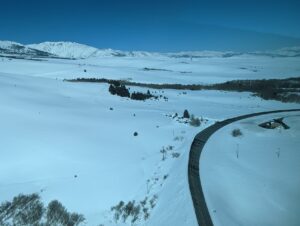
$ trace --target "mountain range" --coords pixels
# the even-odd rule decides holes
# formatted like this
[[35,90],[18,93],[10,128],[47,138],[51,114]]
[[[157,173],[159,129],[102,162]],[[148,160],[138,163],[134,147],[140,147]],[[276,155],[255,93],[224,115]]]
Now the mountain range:
[[100,49],[86,45],[73,42],[46,42],[35,44],[24,45],[20,43],[9,41],[0,41],[0,56],[35,58],[57,58],[78,59],[82,59],[94,57],[145,57],[156,56],[178,58],[198,58],[221,57],[226,58],[245,54],[274,57],[300,57],[300,47],[292,47],[282,48],[277,50],[267,51],[246,52],[220,51],[190,51],[171,53],[146,52],[144,51],[124,51],[109,49]]

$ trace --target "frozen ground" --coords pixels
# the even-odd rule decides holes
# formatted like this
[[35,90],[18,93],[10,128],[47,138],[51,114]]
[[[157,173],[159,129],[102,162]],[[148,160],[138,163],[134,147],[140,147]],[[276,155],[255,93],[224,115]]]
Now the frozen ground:
[[[154,208],[150,210],[150,217],[147,221],[139,220],[136,225],[197,225],[187,182],[187,164],[189,147],[195,134],[215,121],[242,114],[273,109],[298,108],[299,104],[286,104],[275,101],[265,101],[252,96],[248,93],[237,93],[213,91],[188,91],[184,95],[182,91],[170,90],[160,91],[168,100],[148,100],[144,102],[135,101],[110,95],[106,84],[87,84],[62,82],[63,78],[92,77],[126,79],[156,83],[203,83],[220,82],[231,79],[242,78],[279,78],[299,75],[299,58],[276,58],[244,56],[229,58],[182,59],[145,57],[99,57],[77,60],[48,59],[41,61],[23,60],[0,58],[0,134],[1,138],[0,179],[0,202],[12,199],[16,194],[38,192],[46,203],[54,199],[60,200],[69,210],[84,214],[86,218],[86,225],[122,225],[121,221],[115,222],[110,208],[122,200],[126,202],[132,200],[140,201],[147,197],[158,197]],[[165,115],[177,113],[181,115],[186,108],[191,113],[209,120],[197,128],[179,122]],[[230,138],[228,145],[235,145],[235,140],[246,141],[258,135]],[[163,162],[160,149],[173,146]],[[144,67],[171,70],[169,71],[143,71]],[[228,214],[217,219],[228,221]],[[180,153],[179,158],[171,156],[175,153]],[[138,136],[133,136],[134,131],[138,132]],[[238,162],[241,162],[243,150]],[[131,224],[129,219],[125,224]],[[282,138],[290,139],[287,135]],[[209,154],[210,150],[204,152]]]

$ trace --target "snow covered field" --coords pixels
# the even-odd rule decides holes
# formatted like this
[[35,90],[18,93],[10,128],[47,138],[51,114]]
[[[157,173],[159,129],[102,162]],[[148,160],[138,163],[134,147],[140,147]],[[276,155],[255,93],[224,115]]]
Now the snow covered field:
[[[300,148],[300,115],[298,111],[294,113],[273,114],[244,120],[231,124],[216,132],[208,142],[204,148],[200,163],[201,169],[200,171],[204,190],[209,210],[215,225],[286,225],[295,226],[300,224],[299,213],[300,215],[299,201],[300,195],[299,191],[300,185],[300,179],[298,173],[300,169],[299,163],[300,159],[299,146]],[[261,128],[258,124],[280,117],[284,117],[284,122],[292,128],[286,130],[279,128],[273,130]],[[231,132],[235,129],[240,129],[243,135],[238,137],[232,137]]]
[[[160,56],[126,57],[100,56],[84,59],[71,60],[63,59],[44,59],[40,61],[17,59],[0,58],[0,152],[0,202],[8,200],[20,193],[39,193],[45,203],[56,198],[63,203],[68,210],[84,214],[86,218],[86,225],[130,225],[130,220],[115,222],[110,208],[116,205],[122,200],[126,202],[132,200],[140,201],[147,197],[152,198],[157,196],[156,205],[149,210],[150,216],[148,220],[139,219],[136,225],[197,225],[187,181],[187,165],[189,148],[195,134],[215,121],[238,115],[267,110],[294,108],[299,108],[299,104],[288,104],[275,101],[265,101],[246,93],[210,91],[194,91],[162,90],[157,92],[167,97],[169,101],[159,100],[136,101],[111,95],[106,84],[69,83],[62,80],[67,78],[90,77],[116,79],[125,79],[153,83],[210,83],[242,78],[282,78],[300,75],[300,57],[286,58],[257,57],[244,55],[230,58],[203,58],[191,59]],[[256,160],[267,160],[271,168],[282,161],[285,167],[289,165],[286,155],[284,145],[290,141],[292,161],[288,168],[282,168],[280,180],[284,180],[292,189],[295,199],[300,196],[295,189],[300,187],[295,177],[299,167],[292,165],[297,159],[296,151],[299,126],[293,128],[289,131],[281,131],[282,136],[279,140],[279,131],[263,131],[253,125],[253,118],[239,124],[245,133],[242,138],[229,137],[226,143],[213,143],[230,149],[240,143],[240,157],[217,155],[215,147],[206,146],[204,162],[207,157],[207,164],[227,158],[224,164],[235,163],[224,169],[239,171],[238,177],[243,177],[250,183],[248,176],[255,177],[256,168],[265,170],[263,163]],[[185,108],[191,113],[208,120],[199,127],[192,127],[165,115],[182,114]],[[274,136],[278,142],[260,154],[258,147],[255,153],[249,151],[252,146],[247,147],[247,143],[258,137],[263,143],[266,138],[270,144]],[[270,204],[270,210],[264,209],[269,217],[272,209],[284,208],[273,200],[272,194],[287,201],[293,196],[281,196],[285,192],[284,187],[277,187],[284,189],[278,193],[269,192],[260,202],[268,200]],[[222,212],[216,206],[216,223],[230,222],[240,214]],[[222,201],[218,202],[215,197],[216,189],[207,189],[210,206],[219,205],[222,210],[225,195],[221,191]],[[266,191],[270,191],[275,171],[270,170],[266,182]],[[236,220],[244,225],[253,225],[246,220],[256,212],[251,212]],[[228,191],[242,195],[249,190],[236,188],[228,187]],[[262,176],[258,175],[251,185],[253,191],[262,179]],[[282,155],[279,159],[272,151],[279,145]],[[165,160],[162,160],[161,149],[170,147]],[[231,209],[240,208],[233,200]],[[220,135],[228,136],[229,127]],[[212,173],[206,165],[207,173],[204,178]],[[165,70],[144,70],[145,67]],[[291,117],[287,120],[297,121],[297,117]],[[298,222],[296,218],[290,218],[292,222]],[[249,157],[244,159],[244,154],[248,153]],[[287,212],[281,219],[287,219]],[[255,161],[247,168],[254,157]],[[133,136],[134,132],[138,132],[138,136]],[[230,185],[228,181],[224,186]]]

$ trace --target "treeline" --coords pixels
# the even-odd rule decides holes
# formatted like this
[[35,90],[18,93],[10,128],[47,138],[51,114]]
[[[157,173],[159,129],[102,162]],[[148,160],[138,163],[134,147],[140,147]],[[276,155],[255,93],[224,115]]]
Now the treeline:
[[276,100],[284,102],[293,102],[300,103],[300,77],[294,77],[296,78],[278,79],[273,79],[251,80],[235,80],[217,84],[214,84],[207,87],[206,88],[214,90],[232,91],[245,92],[250,92],[254,93],[254,95],[266,100]]
[[165,89],[188,90],[218,90],[227,91],[248,92],[252,92],[256,96],[260,97],[267,100],[276,100],[284,102],[293,102],[300,103],[300,77],[293,77],[295,78],[277,79],[248,80],[235,80],[222,83],[213,84],[209,85],[195,84],[163,84],[143,83],[133,82],[125,80],[114,80],[102,78],[81,78],[66,80],[72,82],[94,82],[98,83],[119,84],[125,86],[132,86],[155,89]]
[[121,84],[121,85],[132,86],[147,88],[156,89],[168,89],[187,90],[200,90],[204,88],[205,86],[198,84],[186,84],[188,85],[180,84],[163,84],[145,83],[133,82],[126,80],[116,80],[101,78],[79,78],[75,79],[67,79],[63,81],[76,82],[87,82],[100,83],[104,83],[113,84],[117,82]]

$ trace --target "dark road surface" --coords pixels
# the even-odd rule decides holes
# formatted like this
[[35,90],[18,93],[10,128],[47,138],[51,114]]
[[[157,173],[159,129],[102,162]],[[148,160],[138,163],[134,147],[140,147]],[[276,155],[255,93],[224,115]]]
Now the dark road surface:
[[189,155],[188,172],[188,180],[191,194],[195,212],[199,226],[214,226],[208,210],[205,200],[205,198],[201,184],[200,175],[200,159],[201,153],[205,144],[211,135],[221,128],[231,123],[244,119],[257,116],[268,114],[285,112],[289,112],[300,111],[300,109],[291,109],[287,110],[279,110],[263,112],[256,113],[244,115],[224,120],[225,121],[218,122],[211,126],[205,129],[196,135],[191,146]]

